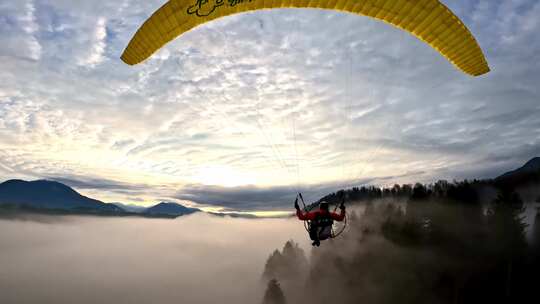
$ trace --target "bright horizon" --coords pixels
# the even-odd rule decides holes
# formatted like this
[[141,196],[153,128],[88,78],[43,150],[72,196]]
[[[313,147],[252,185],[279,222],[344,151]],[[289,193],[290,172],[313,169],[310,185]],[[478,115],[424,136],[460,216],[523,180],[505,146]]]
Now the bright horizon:
[[366,17],[320,10],[282,9],[229,16],[198,27],[168,44],[149,60],[137,66],[128,66],[118,58],[140,24],[165,1],[98,1],[75,3],[60,1],[25,1],[1,4],[0,13],[0,179],[53,179],[67,184],[83,194],[107,202],[117,202],[149,206],[160,201],[173,201],[209,210],[256,212],[283,210],[290,205],[298,189],[312,199],[344,187],[363,184],[390,185],[396,183],[430,182],[440,179],[489,178],[519,166],[540,153],[540,59],[539,1],[441,1],[460,17],[476,37],[493,71],[476,79],[461,73],[430,47],[405,32]]

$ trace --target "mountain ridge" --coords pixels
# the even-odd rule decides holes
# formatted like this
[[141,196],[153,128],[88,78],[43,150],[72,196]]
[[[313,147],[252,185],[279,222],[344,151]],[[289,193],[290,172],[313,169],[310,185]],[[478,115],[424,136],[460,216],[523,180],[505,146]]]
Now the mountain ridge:
[[192,208],[186,207],[180,204],[172,202],[161,202],[157,204],[148,208],[142,212],[144,215],[151,216],[156,216],[154,215],[163,216],[174,216],[174,217],[191,214],[196,212],[200,212],[201,210],[196,208]]
[[502,178],[516,174],[529,172],[533,172],[540,171],[540,157],[534,157],[523,165],[523,166],[514,170],[509,171],[497,177],[496,179]]
[[172,202],[162,202],[150,207],[145,207],[133,205],[128,205],[120,203],[107,203],[82,195],[72,188],[58,181],[40,179],[42,180],[27,181],[19,179],[11,179],[0,183],[0,212],[17,212],[21,211],[34,213],[59,214],[87,214],[113,216],[135,216],[165,218],[173,218],[202,211],[199,209],[186,207],[180,204]]
[[534,157],[528,161],[522,166],[514,170],[509,171],[499,176],[494,179],[495,183],[506,188],[510,187],[514,188],[537,182],[540,182],[540,157]]
[[123,212],[124,210],[116,205],[110,204],[91,198],[82,195],[70,187],[56,181],[44,180],[26,181],[18,179],[13,179],[0,183],[0,205],[18,207],[26,207],[40,209],[55,209],[71,211],[76,211],[76,210],[92,212]]

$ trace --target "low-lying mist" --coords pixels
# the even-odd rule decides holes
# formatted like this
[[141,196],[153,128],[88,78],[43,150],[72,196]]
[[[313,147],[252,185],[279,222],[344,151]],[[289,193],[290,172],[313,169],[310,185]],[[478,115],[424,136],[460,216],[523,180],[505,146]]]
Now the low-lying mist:
[[170,303],[260,303],[266,287],[261,279],[266,259],[273,250],[282,246],[289,238],[298,241],[304,248],[308,246],[303,225],[295,219],[246,219],[210,216],[205,214],[194,214],[173,220],[134,218],[111,218],[68,216],[23,216],[16,219],[0,219],[0,303],[18,303]]

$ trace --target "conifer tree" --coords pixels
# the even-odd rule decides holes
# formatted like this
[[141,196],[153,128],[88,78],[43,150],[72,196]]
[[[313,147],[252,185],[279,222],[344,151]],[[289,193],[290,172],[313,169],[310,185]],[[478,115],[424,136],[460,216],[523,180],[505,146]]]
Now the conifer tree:
[[285,304],[286,302],[285,297],[279,283],[276,279],[271,279],[268,283],[266,291],[263,300],[262,304]]

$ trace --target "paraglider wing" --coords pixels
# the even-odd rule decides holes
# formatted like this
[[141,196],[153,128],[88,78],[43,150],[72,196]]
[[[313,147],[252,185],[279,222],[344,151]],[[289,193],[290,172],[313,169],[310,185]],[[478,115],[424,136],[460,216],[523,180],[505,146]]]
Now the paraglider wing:
[[459,18],[438,0],[171,0],[166,3],[144,22],[130,42],[121,57],[124,62],[130,65],[135,65],[145,60],[167,43],[182,34],[199,25],[224,16],[255,10],[278,8],[312,8],[336,10],[371,17],[383,21],[406,31],[417,37],[435,49],[458,68],[469,75],[478,76],[486,73],[490,70],[482,51],[474,37]]

